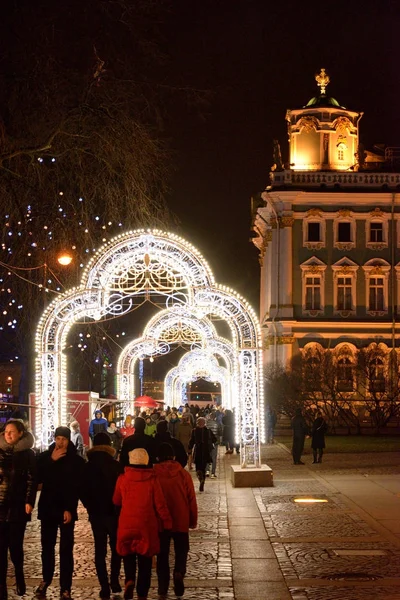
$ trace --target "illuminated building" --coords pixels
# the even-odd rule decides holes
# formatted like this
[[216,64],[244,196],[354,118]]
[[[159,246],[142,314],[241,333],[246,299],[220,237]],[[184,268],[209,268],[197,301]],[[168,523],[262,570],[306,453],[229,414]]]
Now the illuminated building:
[[268,188],[252,200],[253,243],[258,247],[261,269],[261,291],[260,308],[265,364],[287,364],[295,353],[311,347],[328,348],[350,361],[356,360],[357,350],[376,342],[387,353],[399,344],[400,268],[400,174],[397,148],[386,148],[380,155],[365,151],[358,140],[362,113],[349,110],[327,94],[329,79],[324,69],[316,77],[320,91],[304,107],[286,112],[289,141],[289,163],[283,164],[279,146],[275,143],[274,160]]

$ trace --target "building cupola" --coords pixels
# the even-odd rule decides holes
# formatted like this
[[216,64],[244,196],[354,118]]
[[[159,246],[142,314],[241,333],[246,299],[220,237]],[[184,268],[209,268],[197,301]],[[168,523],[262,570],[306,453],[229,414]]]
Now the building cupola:
[[320,73],[315,76],[320,91],[319,95],[311,98],[307,104],[299,109],[287,110],[286,119],[288,124],[290,169],[296,171],[345,171],[351,169],[357,162],[355,157],[358,147],[358,124],[363,114],[348,110],[334,98],[327,95],[327,87],[330,81],[325,69],[321,69]]

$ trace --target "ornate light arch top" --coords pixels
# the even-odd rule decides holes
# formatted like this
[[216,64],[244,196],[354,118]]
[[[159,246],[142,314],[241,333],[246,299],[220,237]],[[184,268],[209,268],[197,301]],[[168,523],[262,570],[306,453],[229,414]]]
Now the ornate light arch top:
[[82,284],[87,288],[97,288],[109,290],[117,289],[127,292],[149,288],[155,291],[167,292],[173,289],[208,287],[214,285],[215,281],[212,271],[207,262],[198,250],[185,240],[177,235],[157,230],[133,230],[117,236],[99,248],[88,264],[83,273]]

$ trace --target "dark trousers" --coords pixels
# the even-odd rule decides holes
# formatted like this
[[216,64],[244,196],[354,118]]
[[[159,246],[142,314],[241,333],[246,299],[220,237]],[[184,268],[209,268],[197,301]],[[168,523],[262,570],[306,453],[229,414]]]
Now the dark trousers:
[[118,518],[115,514],[108,516],[91,516],[90,521],[94,538],[95,564],[98,580],[102,588],[107,588],[109,584],[106,562],[107,550],[107,542],[109,542],[111,553],[111,572],[110,579],[111,585],[118,584],[121,564],[121,559],[116,550],[116,543]]
[[123,557],[126,583],[130,581],[135,583],[136,575],[136,561],[138,565],[138,573],[136,589],[138,597],[147,597],[150,588],[151,580],[152,557],[140,555],[135,553],[136,554],[130,554]]
[[211,451],[210,453],[211,459],[212,462],[207,465],[207,471],[211,471],[214,476],[216,472],[217,455],[218,453],[218,448],[216,445]]
[[305,439],[305,436],[301,435],[302,436],[293,436],[293,443],[292,450],[293,460],[295,464],[297,464],[301,461],[301,457],[303,452]]
[[10,552],[10,556],[15,568],[16,577],[23,576],[23,564],[24,558],[23,545],[24,535],[26,527],[26,521],[22,522],[0,522],[0,585],[5,585],[7,577],[8,555],[8,549]]
[[48,584],[52,583],[55,567],[55,548],[57,537],[57,532],[60,528],[60,546],[59,550],[60,562],[60,588],[62,592],[71,590],[74,563],[73,558],[74,534],[74,521],[68,524],[60,524],[59,522],[50,520],[41,520],[41,527],[42,563],[42,570],[43,580]]
[[183,578],[186,572],[187,559],[189,548],[189,534],[184,532],[175,532],[165,531],[160,533],[160,552],[157,558],[158,593],[160,595],[166,595],[168,591],[170,579],[169,553],[171,538],[174,542],[175,560],[174,569],[174,573],[181,573]]

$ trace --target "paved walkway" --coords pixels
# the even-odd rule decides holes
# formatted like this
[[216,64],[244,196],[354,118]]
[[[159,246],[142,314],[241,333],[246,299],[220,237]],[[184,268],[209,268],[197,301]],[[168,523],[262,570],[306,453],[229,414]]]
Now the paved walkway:
[[[274,470],[274,488],[234,489],[230,483],[230,465],[238,463],[238,456],[219,453],[218,480],[207,480],[204,494],[198,494],[199,526],[191,535],[191,544],[186,581],[185,599],[223,600],[400,600],[400,455],[393,453],[353,455],[325,455],[322,465],[312,465],[310,455],[305,457],[306,466],[294,466],[285,448],[277,444],[263,448],[265,460]],[[75,600],[98,598],[99,590],[93,564],[93,546],[90,528],[83,509],[76,527],[75,568],[73,595]],[[26,555],[27,598],[32,598],[34,588],[41,578],[39,523],[35,518],[28,526],[25,545]],[[328,500],[317,504],[296,504],[293,499],[306,497]],[[49,600],[60,597],[56,578],[47,595]],[[156,583],[154,579],[148,600],[157,600]],[[10,600],[16,599],[10,578]]]

